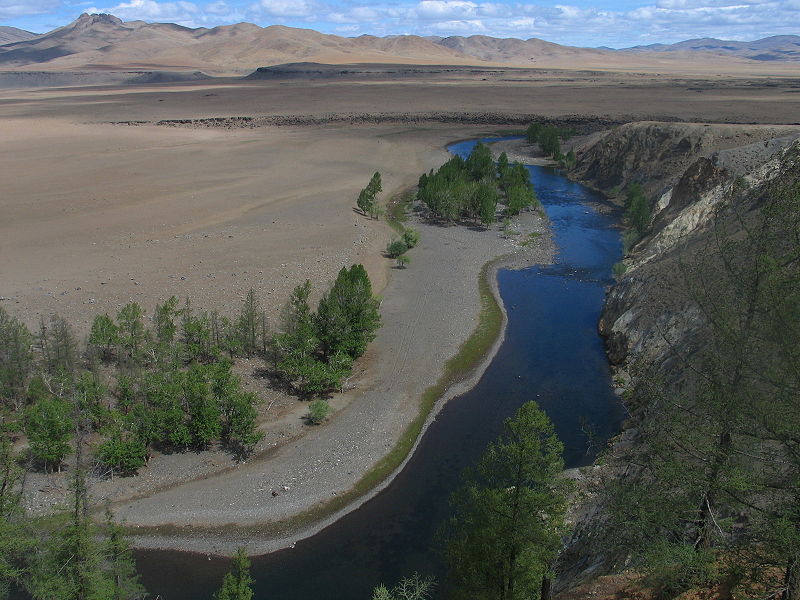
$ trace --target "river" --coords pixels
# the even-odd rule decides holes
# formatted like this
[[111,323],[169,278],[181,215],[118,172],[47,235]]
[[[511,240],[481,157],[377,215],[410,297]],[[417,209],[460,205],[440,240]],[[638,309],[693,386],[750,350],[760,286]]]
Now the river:
[[[527,401],[535,399],[548,414],[565,446],[565,463],[571,467],[590,463],[599,447],[618,431],[625,412],[612,388],[609,368],[597,326],[606,286],[612,284],[612,267],[621,257],[621,245],[614,212],[598,210],[603,198],[548,167],[528,166],[536,192],[552,222],[558,251],[554,265],[498,272],[499,291],[510,318],[504,343],[477,385],[471,391],[450,401],[425,433],[413,457],[391,485],[373,499],[313,537],[297,543],[294,548],[252,559],[256,600],[370,600],[372,588],[382,582],[390,585],[414,571],[442,579],[443,569],[435,531],[448,514],[448,498],[464,470],[501,431],[503,421]],[[147,590],[165,600],[199,600],[211,598],[229,564],[226,560],[173,552],[148,551],[137,553],[137,563]],[[477,142],[469,141],[452,144],[449,151],[466,157]]]

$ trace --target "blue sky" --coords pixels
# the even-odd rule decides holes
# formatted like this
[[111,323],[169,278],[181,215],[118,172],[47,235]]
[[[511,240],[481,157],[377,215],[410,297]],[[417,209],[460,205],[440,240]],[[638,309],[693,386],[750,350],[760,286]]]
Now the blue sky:
[[348,36],[367,34],[469,35],[481,34],[499,37],[538,38],[569,45],[622,47],[660,42],[668,43],[696,37],[717,37],[726,39],[749,40],[780,34],[800,34],[800,0],[637,0],[624,2],[617,0],[525,1],[501,0],[382,0],[375,2],[356,0],[0,0],[0,24],[41,32],[66,24],[83,12],[109,12],[125,20],[173,22],[193,27],[210,26],[247,21],[262,25],[280,24]]

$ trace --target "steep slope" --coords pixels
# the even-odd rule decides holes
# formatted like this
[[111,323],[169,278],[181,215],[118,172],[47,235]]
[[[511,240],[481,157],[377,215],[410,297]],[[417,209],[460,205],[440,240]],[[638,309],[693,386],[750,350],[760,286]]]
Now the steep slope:
[[[647,394],[647,383],[663,391],[671,406],[692,398],[701,409],[706,397],[692,394],[704,381],[696,369],[708,356],[699,353],[709,348],[715,333],[710,321],[717,320],[717,337],[721,314],[737,325],[746,322],[735,320],[751,307],[745,300],[747,276],[765,255],[740,253],[749,237],[762,223],[773,198],[800,185],[800,127],[788,128],[723,127],[711,126],[702,134],[694,124],[632,123],[616,129],[582,152],[582,172],[586,182],[596,186],[604,180],[599,173],[616,158],[622,165],[615,170],[615,181],[640,181],[653,205],[653,216],[648,232],[625,259],[626,271],[609,291],[599,325],[612,363],[620,368],[621,381],[628,381],[626,403],[631,413],[626,430],[611,449],[605,461],[586,474],[587,500],[576,513],[576,526],[564,556],[561,586],[568,587],[631,564],[627,546],[614,548],[605,535],[610,532],[603,488],[637,474],[636,450],[642,445],[642,435],[661,408]],[[736,345],[734,351],[758,357],[751,365],[771,362],[770,345],[765,338],[747,347]],[[660,197],[652,191],[667,188]],[[643,382],[643,394],[636,391]]]
[[29,40],[37,37],[39,35],[28,31],[8,26],[0,26],[0,45],[2,45]]

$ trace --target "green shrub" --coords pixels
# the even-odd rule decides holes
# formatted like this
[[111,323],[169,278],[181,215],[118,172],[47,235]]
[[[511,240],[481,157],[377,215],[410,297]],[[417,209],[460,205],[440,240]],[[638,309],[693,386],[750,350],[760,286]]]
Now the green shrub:
[[402,242],[406,245],[408,249],[415,247],[419,242],[420,236],[418,231],[412,228],[406,228],[403,233],[402,238]]
[[392,258],[396,258],[401,255],[405,253],[409,248],[405,241],[401,239],[396,239],[389,243],[386,249],[386,253],[388,257]]
[[309,406],[309,410],[305,418],[312,424],[319,424],[325,420],[333,409],[331,407],[325,399],[318,399],[311,402]]

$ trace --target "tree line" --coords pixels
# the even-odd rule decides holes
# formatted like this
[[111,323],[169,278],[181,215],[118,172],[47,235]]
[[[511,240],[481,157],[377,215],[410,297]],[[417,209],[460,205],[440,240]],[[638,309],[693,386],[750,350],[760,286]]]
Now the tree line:
[[[106,507],[104,524],[98,525],[93,521],[86,482],[87,470],[81,454],[82,443],[78,444],[76,465],[71,474],[69,509],[53,518],[35,521],[27,516],[22,500],[23,471],[7,437],[0,438],[0,598],[8,598],[12,592],[24,592],[34,600],[142,600],[150,596],[140,582],[130,545],[121,526],[115,522],[110,509]],[[225,575],[221,586],[214,596],[215,600],[252,600],[253,594],[249,560],[244,548],[239,548],[234,556],[231,571]],[[79,423],[78,431],[83,434]]]
[[95,316],[86,344],[80,344],[69,322],[57,315],[42,321],[36,334],[0,307],[0,394],[4,436],[26,435],[32,464],[46,471],[59,470],[74,448],[75,421],[85,418],[93,438],[94,455],[100,468],[121,475],[135,474],[147,461],[152,449],[172,450],[203,449],[218,441],[238,457],[245,457],[262,436],[257,429],[258,396],[245,390],[233,369],[234,358],[260,356],[286,385],[304,397],[322,395],[341,386],[342,379],[350,374],[353,361],[363,353],[379,325],[378,299],[372,295],[370,280],[361,264],[341,270],[330,290],[321,298],[316,314],[309,309],[310,281],[296,288],[283,311],[280,329],[271,335],[265,314],[253,290],[248,293],[238,316],[232,319],[214,312],[197,312],[188,299],[181,307],[175,296],[157,305],[150,320],[137,302],[125,305],[115,317],[105,314]]
[[570,128],[560,127],[535,122],[530,124],[526,130],[526,140],[531,144],[538,144],[543,152],[557,162],[562,168],[571,169],[575,166],[577,159],[574,150],[570,149],[566,154],[562,153],[561,141],[567,141],[574,135],[574,131]]
[[489,148],[479,141],[466,160],[456,155],[438,169],[422,175],[418,183],[417,199],[427,207],[434,218],[446,221],[471,220],[487,226],[497,221],[498,204],[504,205],[504,214],[509,216],[519,214],[522,210],[537,205],[537,199],[526,168],[520,163],[509,164],[507,155],[502,153],[496,165]]

